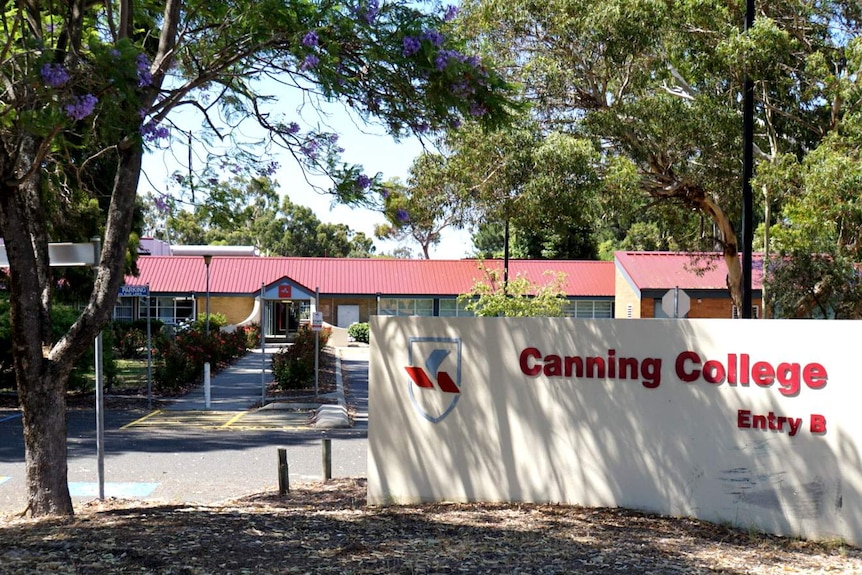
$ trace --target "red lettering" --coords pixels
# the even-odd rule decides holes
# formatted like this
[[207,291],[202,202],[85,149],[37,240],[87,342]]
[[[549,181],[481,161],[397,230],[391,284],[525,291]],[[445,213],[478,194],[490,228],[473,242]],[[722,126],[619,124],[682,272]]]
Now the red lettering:
[[763,361],[754,363],[752,370],[752,378],[755,384],[765,387],[772,385],[774,378],[774,368],[767,362],[761,362]]
[[817,414],[811,414],[810,425],[810,432],[813,434],[826,434],[826,419],[823,415]]
[[530,347],[523,350],[520,355],[520,367],[523,374],[530,376],[538,376],[541,372],[541,366],[534,363],[530,364],[530,359],[537,359],[541,358],[541,352],[536,348]]
[[686,372],[686,362],[689,361],[694,364],[700,365],[702,363],[699,355],[692,351],[686,351],[679,354],[676,360],[675,367],[677,376],[684,382],[693,382],[697,380],[701,373],[699,369],[693,369],[689,372]]
[[744,428],[746,429],[751,428],[751,419],[750,421],[751,411],[749,410],[738,410],[737,424],[738,428]]
[[557,355],[549,355],[544,358],[545,364],[543,370],[544,375],[550,377],[559,377],[563,375],[562,359]]
[[723,365],[718,360],[709,360],[704,363],[702,373],[703,379],[708,382],[714,384],[720,384],[724,382],[725,378],[725,370]]
[[818,363],[812,363],[806,365],[803,370],[803,379],[808,387],[811,389],[822,389],[827,383],[828,375],[824,366]]
[[789,364],[787,363],[781,363],[776,370],[777,379],[781,388],[779,393],[789,397],[797,395],[800,389],[800,364],[796,363]]
[[729,385],[735,385],[737,382],[737,358],[736,354],[728,354],[727,381]]

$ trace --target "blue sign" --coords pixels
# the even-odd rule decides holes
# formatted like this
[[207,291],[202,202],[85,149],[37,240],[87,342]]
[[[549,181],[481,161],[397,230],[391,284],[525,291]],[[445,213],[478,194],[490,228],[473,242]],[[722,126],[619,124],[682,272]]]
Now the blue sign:
[[149,297],[149,285],[132,286],[124,285],[119,288],[119,297]]

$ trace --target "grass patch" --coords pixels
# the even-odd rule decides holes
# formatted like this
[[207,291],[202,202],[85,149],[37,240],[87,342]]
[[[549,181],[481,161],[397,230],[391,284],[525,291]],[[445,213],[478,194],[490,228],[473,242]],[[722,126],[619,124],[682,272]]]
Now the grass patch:
[[147,384],[147,360],[123,359],[116,360],[117,368],[117,376],[116,381],[112,388],[112,391],[134,390],[139,389],[146,388]]

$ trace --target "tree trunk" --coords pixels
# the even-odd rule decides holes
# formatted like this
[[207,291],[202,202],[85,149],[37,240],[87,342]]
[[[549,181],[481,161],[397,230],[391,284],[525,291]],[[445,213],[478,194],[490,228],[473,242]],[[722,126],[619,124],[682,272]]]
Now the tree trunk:
[[739,257],[738,242],[732,223],[720,206],[706,193],[698,187],[692,187],[681,185],[674,188],[672,194],[654,194],[659,197],[674,197],[678,198],[707,216],[714,222],[721,236],[722,253],[727,269],[726,284],[731,298],[739,313],[739,317],[745,317],[742,313],[742,265]]
[[54,369],[47,355],[52,339],[50,312],[50,281],[47,232],[40,192],[41,180],[37,170],[20,182],[15,177],[27,172],[37,156],[40,141],[31,136],[24,136],[18,142],[15,157],[4,156],[0,163],[4,167],[0,195],[0,226],[3,230],[5,245],[10,265],[9,283],[10,291],[10,318],[13,346],[13,356],[19,399],[23,416],[26,470],[27,474],[28,509],[32,515],[65,515],[73,513],[67,482],[66,413],[65,392],[69,369]]
[[[28,500],[27,510],[32,516],[71,515],[73,511],[68,486],[67,468],[66,391],[68,379],[74,362],[92,342],[99,329],[110,317],[123,276],[125,257],[134,211],[134,201],[141,165],[142,149],[138,142],[118,150],[120,159],[108,214],[102,253],[90,302],[68,332],[54,345],[51,324],[51,285],[48,256],[48,238],[40,192],[42,183],[37,171],[19,182],[8,171],[0,184],[0,220],[10,267],[10,318],[16,379],[23,419]],[[0,167],[25,164],[36,155],[27,152],[38,148],[35,139],[24,137],[17,149],[17,158],[0,157]]]

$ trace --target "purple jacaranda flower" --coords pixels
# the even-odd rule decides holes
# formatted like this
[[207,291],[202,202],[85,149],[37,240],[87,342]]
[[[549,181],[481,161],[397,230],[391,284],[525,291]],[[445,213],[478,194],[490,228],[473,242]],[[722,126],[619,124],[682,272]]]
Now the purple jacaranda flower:
[[400,222],[405,223],[409,222],[410,219],[409,214],[405,209],[401,208],[399,208],[396,212],[396,217]]
[[144,140],[148,142],[152,142],[160,139],[164,139],[170,137],[170,130],[164,126],[160,126],[154,122],[151,121],[143,125],[140,130]]
[[313,160],[317,158],[319,146],[319,141],[312,139],[303,143],[300,147],[300,151],[308,158]]
[[459,11],[458,7],[454,5],[448,5],[444,12],[443,19],[448,22],[454,19],[458,15]]
[[299,124],[295,122],[290,122],[292,123],[288,124],[287,129],[288,134],[293,135],[297,134],[300,130],[300,128]]
[[403,56],[407,57],[411,56],[415,54],[419,51],[421,47],[421,43],[419,39],[411,36],[408,36],[403,39],[403,51],[402,49]]
[[318,35],[313,31],[308,31],[303,37],[301,41],[304,46],[309,47],[317,47],[319,40]]
[[300,67],[301,70],[307,70],[315,68],[319,63],[319,59],[315,54],[310,54],[305,57]]
[[68,82],[70,77],[69,74],[63,66],[58,64],[45,63],[40,70],[40,74],[45,84],[52,88],[57,88],[61,87]]
[[356,180],[356,187],[360,189],[364,190],[368,188],[372,185],[373,181],[371,178],[364,174],[360,174]]
[[98,101],[97,97],[91,94],[87,94],[79,97],[74,97],[71,102],[64,107],[66,114],[72,119],[78,121],[83,119],[92,114]]
[[445,39],[443,35],[439,32],[434,30],[424,30],[419,38],[423,41],[427,41],[436,47],[440,47],[443,43]]
[[272,176],[276,172],[279,167],[279,163],[275,161],[271,161],[265,166],[261,170],[261,174],[265,176]]
[[150,71],[150,62],[147,56],[140,52],[136,57],[136,67],[139,87],[146,87],[152,85],[152,75]]
[[365,2],[361,2],[356,10],[356,14],[368,24],[372,24],[376,18],[379,12],[379,0],[368,0]]
[[153,198],[154,205],[157,211],[163,214],[169,213],[169,205],[162,196],[157,196]]
[[450,61],[453,61],[462,63],[466,62],[469,63],[474,67],[478,65],[478,58],[473,57],[469,57],[455,50],[447,49],[441,49],[435,57],[435,65],[437,69],[442,71],[446,68]]
[[470,114],[474,116],[479,117],[483,116],[487,113],[487,109],[484,105],[477,103],[473,103],[470,107]]

